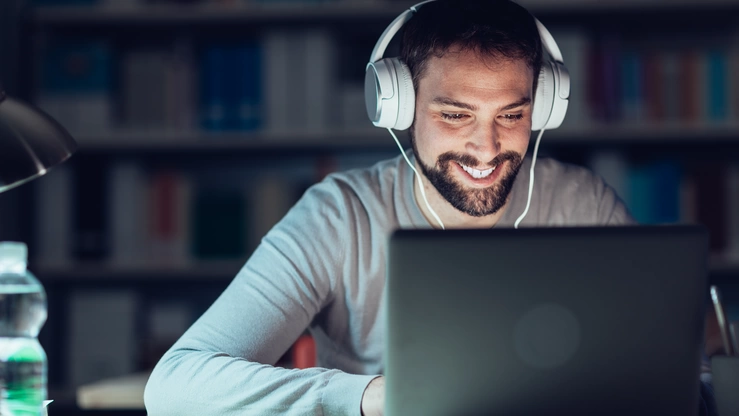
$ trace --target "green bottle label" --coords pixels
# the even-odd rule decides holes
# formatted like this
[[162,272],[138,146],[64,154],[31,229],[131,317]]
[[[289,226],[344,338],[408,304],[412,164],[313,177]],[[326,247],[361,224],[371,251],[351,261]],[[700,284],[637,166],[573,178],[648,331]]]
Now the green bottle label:
[[2,405],[0,409],[0,414],[6,414],[2,411],[7,411],[12,416],[37,416],[41,413],[43,401],[46,397],[46,385],[45,358],[41,349],[30,345],[23,347],[12,354],[6,363],[2,363],[5,385],[2,392]]

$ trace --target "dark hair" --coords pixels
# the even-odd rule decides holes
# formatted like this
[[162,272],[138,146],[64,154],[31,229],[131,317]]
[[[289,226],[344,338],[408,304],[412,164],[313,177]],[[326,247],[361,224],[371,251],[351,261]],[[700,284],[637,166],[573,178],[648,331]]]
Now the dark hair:
[[534,72],[533,88],[536,89],[542,58],[541,39],[533,16],[524,8],[509,0],[438,0],[423,5],[404,26],[401,41],[401,58],[408,66],[413,77],[414,86],[417,90],[419,81],[425,72],[429,56],[441,57],[453,46],[477,52],[484,57],[502,57],[510,59],[523,59]]

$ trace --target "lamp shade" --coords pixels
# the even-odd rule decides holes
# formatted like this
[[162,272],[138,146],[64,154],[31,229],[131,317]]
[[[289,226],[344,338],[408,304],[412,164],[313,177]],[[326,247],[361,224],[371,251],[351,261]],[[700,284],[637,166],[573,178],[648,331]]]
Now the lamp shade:
[[46,173],[48,169],[70,157],[77,147],[76,143],[69,133],[56,121],[39,109],[6,96],[0,88],[0,193],[13,188],[42,175]]

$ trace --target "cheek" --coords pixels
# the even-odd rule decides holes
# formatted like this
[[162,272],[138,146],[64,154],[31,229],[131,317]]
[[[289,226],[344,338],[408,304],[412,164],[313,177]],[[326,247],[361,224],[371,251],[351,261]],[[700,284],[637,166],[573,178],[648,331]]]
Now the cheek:
[[436,159],[437,156],[441,153],[439,149],[443,144],[443,136],[431,118],[425,115],[417,115],[414,126],[415,139],[418,151],[425,162],[429,162]]
[[525,154],[530,140],[530,132],[526,131],[516,135],[514,141],[516,149],[522,154]]
[[511,150],[521,154],[525,154],[527,150],[530,141],[531,131],[529,127],[524,125],[514,128],[509,131],[503,144],[505,150]]

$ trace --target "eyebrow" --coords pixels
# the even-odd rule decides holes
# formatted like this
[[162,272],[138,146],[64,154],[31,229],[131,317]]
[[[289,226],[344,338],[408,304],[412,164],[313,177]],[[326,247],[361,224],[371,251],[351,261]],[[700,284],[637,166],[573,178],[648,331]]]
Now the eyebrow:
[[[454,100],[448,97],[436,97],[431,101],[436,104],[447,105],[456,107],[472,111],[477,111],[478,107],[474,105]],[[514,102],[509,104],[503,107],[500,111],[504,111],[516,108],[531,103],[531,97],[524,97]]]

